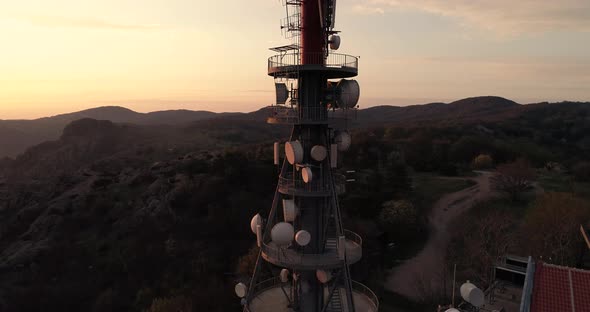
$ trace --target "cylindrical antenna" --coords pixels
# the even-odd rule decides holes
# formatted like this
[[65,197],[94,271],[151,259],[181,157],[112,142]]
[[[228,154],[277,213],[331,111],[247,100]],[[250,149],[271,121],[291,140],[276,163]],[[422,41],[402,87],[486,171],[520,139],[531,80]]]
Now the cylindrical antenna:
[[337,168],[338,150],[338,145],[336,144],[331,144],[330,160],[331,168]]
[[274,165],[278,166],[280,162],[280,143],[278,142],[274,142]]

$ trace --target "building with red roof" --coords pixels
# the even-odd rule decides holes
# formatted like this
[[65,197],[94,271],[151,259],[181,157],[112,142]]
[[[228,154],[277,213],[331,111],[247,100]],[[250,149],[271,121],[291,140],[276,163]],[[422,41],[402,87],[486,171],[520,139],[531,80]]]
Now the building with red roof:
[[538,262],[534,264],[534,274],[527,274],[521,305],[521,312],[590,312],[590,271]]

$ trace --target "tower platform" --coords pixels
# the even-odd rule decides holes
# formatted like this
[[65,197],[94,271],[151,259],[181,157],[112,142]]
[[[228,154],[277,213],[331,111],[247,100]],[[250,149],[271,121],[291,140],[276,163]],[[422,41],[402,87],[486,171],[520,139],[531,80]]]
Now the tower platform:
[[328,124],[332,124],[356,118],[357,109],[349,109],[345,111],[340,110],[334,111],[327,110],[326,107],[319,106],[315,107],[305,107],[282,105],[269,106],[270,115],[267,119],[267,123],[272,124],[283,124],[290,125],[301,124],[305,125]]
[[[328,238],[326,245],[325,253],[319,254],[304,254],[295,249],[282,248],[272,242],[262,243],[262,256],[265,260],[278,266],[299,270],[331,269],[341,267],[343,260],[340,259],[338,254],[336,238]],[[346,258],[348,264],[353,264],[359,261],[362,257],[362,240],[359,235],[346,229],[344,232],[346,240],[345,241]]]
[[[262,287],[257,287],[256,292],[249,303],[249,312],[292,312],[288,298],[285,294],[289,294],[291,290],[289,285],[282,284],[279,279],[271,279],[258,284]],[[354,310],[358,312],[377,312],[379,307],[378,297],[367,287],[359,282],[352,281],[353,291]],[[346,312],[350,310],[345,299],[345,288],[340,287],[338,297],[339,304],[329,305],[325,312]],[[325,292],[325,297],[328,297],[328,290],[326,287]],[[337,306],[340,308],[335,308]]]
[[325,58],[325,54],[305,54],[305,58],[309,60],[317,60],[311,64],[301,64],[302,55],[298,53],[286,53],[273,56],[268,59],[268,75],[277,78],[297,78],[302,72],[321,72],[326,79],[347,78],[358,76],[358,58],[350,55],[335,53],[331,53]]
[[331,196],[330,187],[328,181],[324,181],[320,179],[311,181],[310,183],[305,183],[299,174],[294,176],[291,171],[283,176],[279,176],[278,187],[279,192],[286,195],[297,196],[320,197]]

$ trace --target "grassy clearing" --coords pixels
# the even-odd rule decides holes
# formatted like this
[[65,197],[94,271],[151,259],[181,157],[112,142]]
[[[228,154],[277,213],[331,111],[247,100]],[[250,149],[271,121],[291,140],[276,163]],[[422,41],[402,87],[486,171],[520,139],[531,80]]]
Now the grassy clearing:
[[475,220],[479,218],[484,218],[494,212],[505,212],[511,214],[515,220],[521,221],[527,214],[534,199],[516,201],[512,201],[507,198],[501,197],[497,197],[477,204],[462,216],[468,220]]
[[[412,176],[413,186],[413,196],[412,200],[424,218],[428,215],[431,210],[433,205],[442,197],[447,194],[456,192],[475,185],[476,182],[467,178],[452,178],[442,177],[438,175],[425,173],[417,173]],[[390,292],[385,291],[380,299],[380,311],[389,312],[411,312],[432,311],[432,307],[428,305],[414,302],[400,295]],[[388,263],[392,263],[394,267],[398,260],[409,259],[416,255],[424,246],[428,238],[429,233],[426,231],[410,241],[406,241],[397,248],[385,254]]]
[[470,179],[454,178],[447,178],[429,174],[421,173],[413,176],[414,197],[414,201],[421,211],[426,214],[430,211],[434,203],[446,194],[453,193],[472,186],[477,183]]
[[548,172],[543,170],[538,172],[538,180],[539,186],[543,188],[547,192],[565,192],[572,193],[578,196],[585,198],[590,199],[590,183],[586,182],[584,183],[575,181],[573,177],[569,175],[563,173],[553,172]]
[[432,174],[424,173],[419,173],[412,176],[414,190],[412,200],[418,210],[424,225],[424,230],[417,234],[410,240],[406,240],[402,243],[397,244],[396,248],[389,250],[384,256],[387,263],[391,263],[394,267],[397,262],[414,257],[419,252],[423,249],[424,245],[427,241],[429,236],[427,221],[427,217],[431,210],[433,205],[443,196],[447,194],[456,192],[472,186],[476,184],[473,180],[458,178],[447,178]]

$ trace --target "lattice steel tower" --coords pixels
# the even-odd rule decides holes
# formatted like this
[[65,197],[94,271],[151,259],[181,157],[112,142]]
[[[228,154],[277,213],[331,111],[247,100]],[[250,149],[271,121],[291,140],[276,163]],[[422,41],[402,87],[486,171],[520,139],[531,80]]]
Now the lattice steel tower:
[[[242,299],[245,311],[257,312],[268,311],[278,312],[285,311],[319,312],[328,311],[378,311],[378,300],[370,289],[351,280],[349,265],[358,262],[362,255],[362,239],[353,232],[343,229],[337,195],[344,191],[345,179],[332,171],[337,167],[338,153],[347,150],[352,140],[346,129],[347,120],[354,116],[360,92],[357,81],[344,79],[358,75],[358,59],[354,56],[332,53],[340,47],[340,38],[334,30],[336,7],[336,0],[284,0],[287,16],[281,23],[283,34],[292,42],[287,45],[270,49],[279,54],[268,59],[268,74],[275,79],[276,105],[271,106],[268,123],[293,125],[290,139],[284,144],[285,158],[282,163],[278,184],[270,212],[266,220],[258,214],[252,218],[251,227],[256,236],[260,252],[253,276],[248,286],[243,283],[236,284],[236,292]],[[280,165],[280,142],[275,144],[275,164]]]

